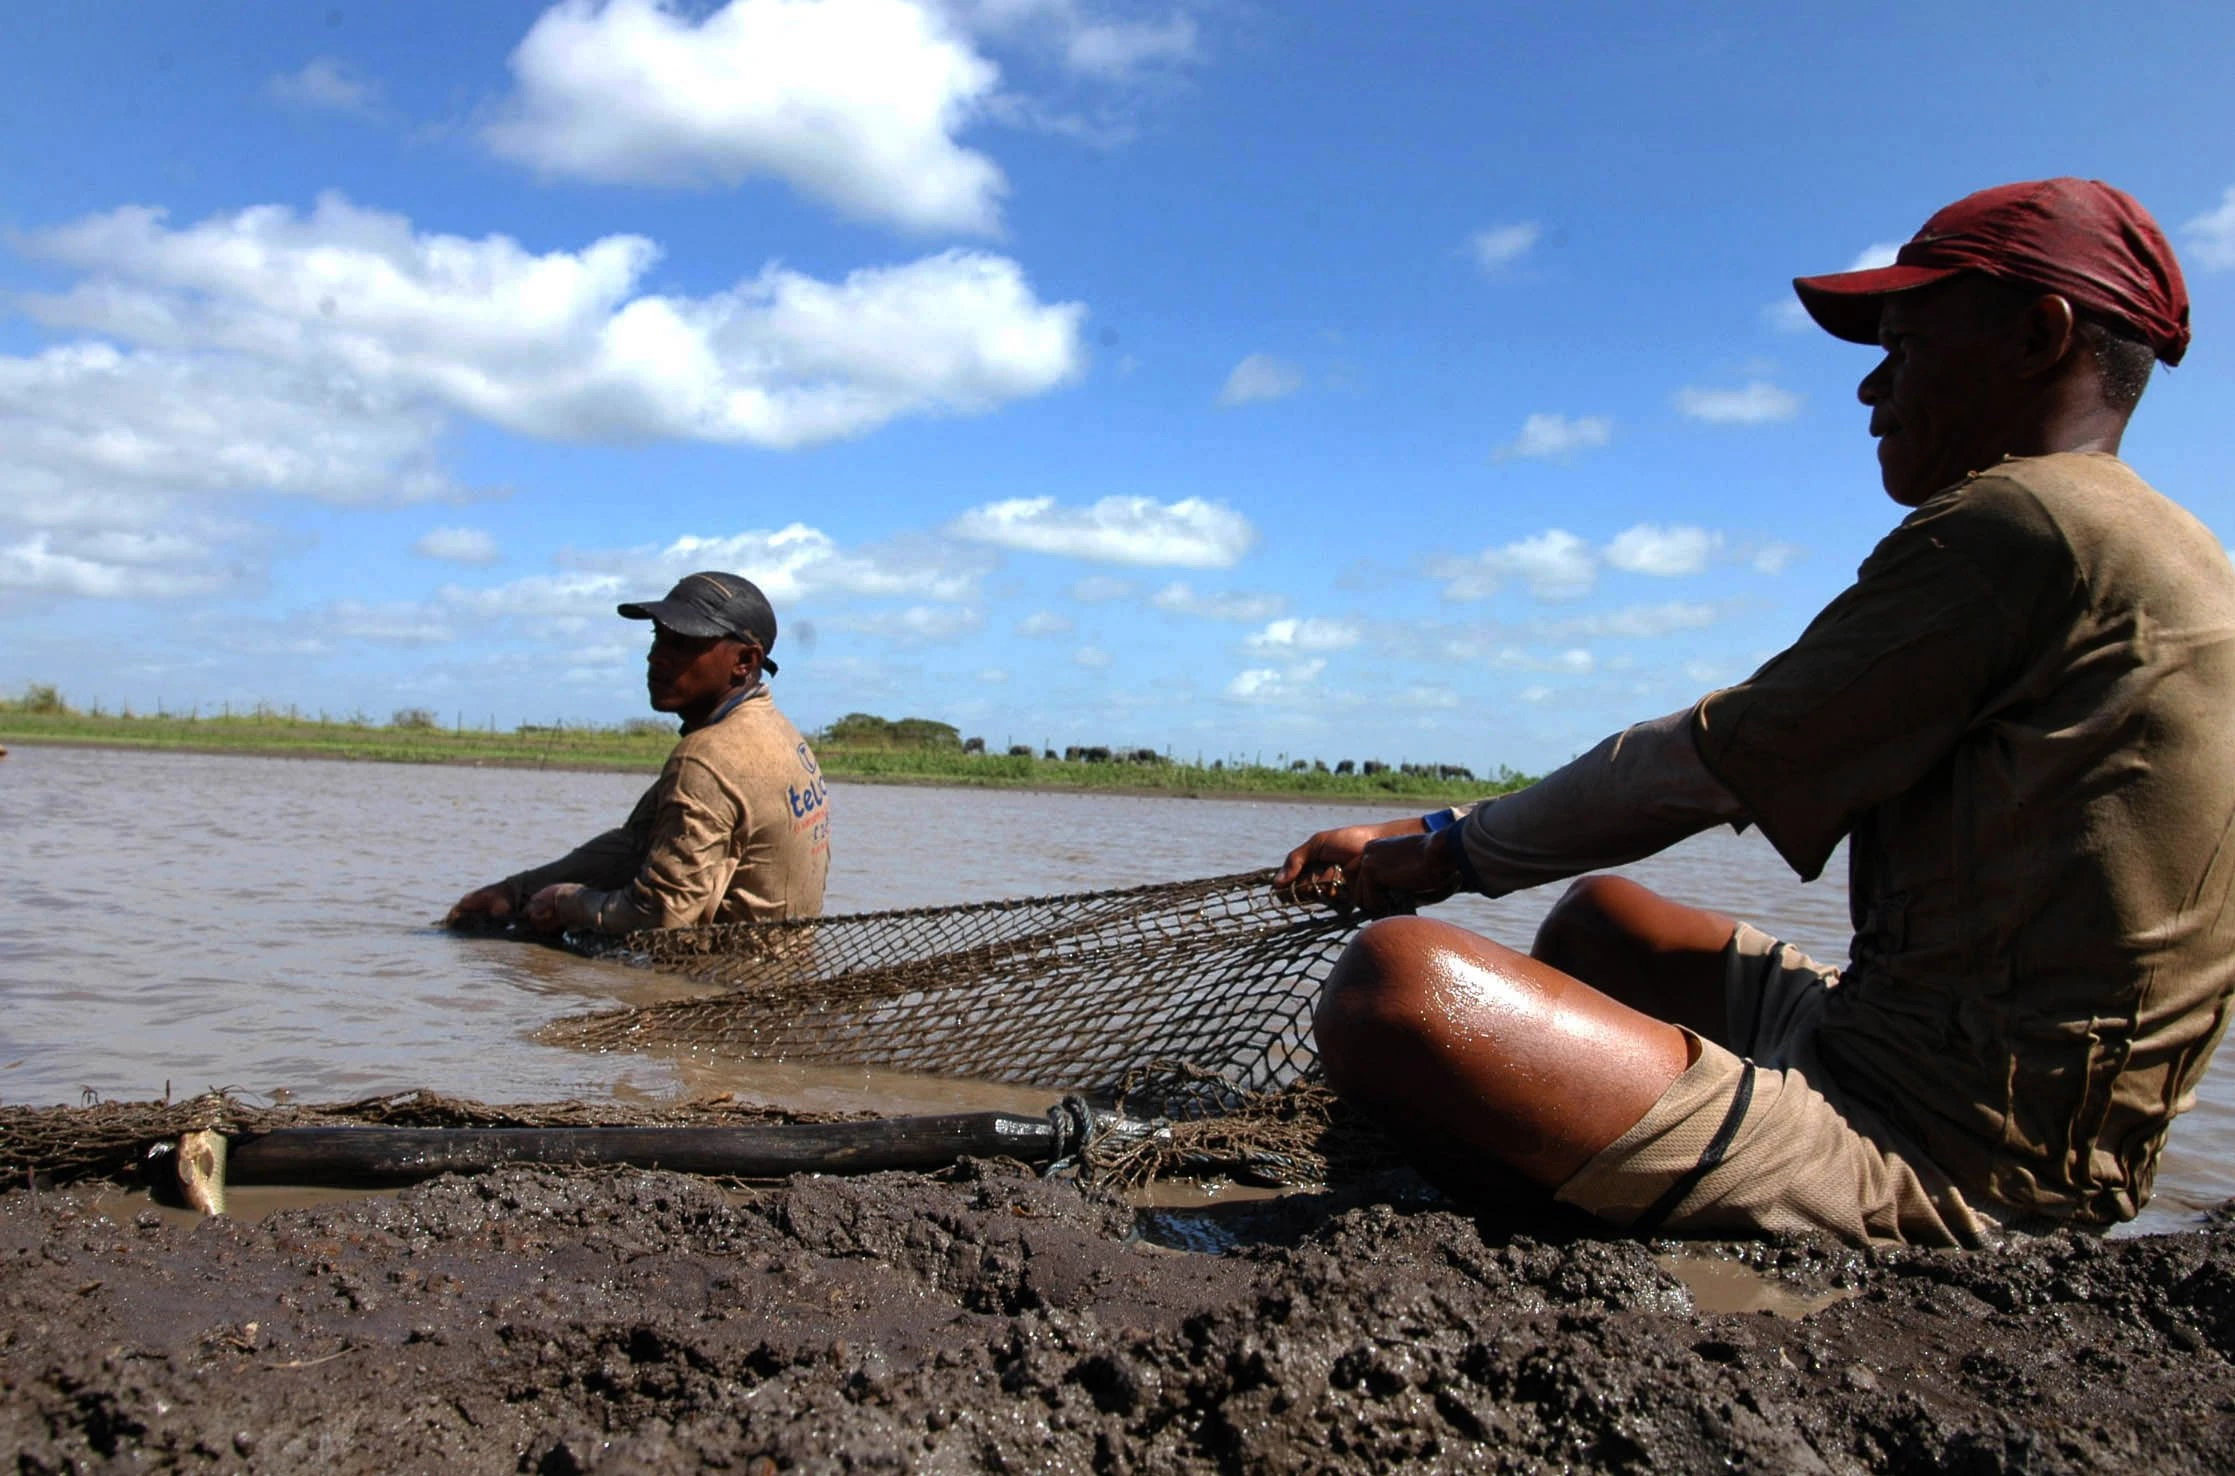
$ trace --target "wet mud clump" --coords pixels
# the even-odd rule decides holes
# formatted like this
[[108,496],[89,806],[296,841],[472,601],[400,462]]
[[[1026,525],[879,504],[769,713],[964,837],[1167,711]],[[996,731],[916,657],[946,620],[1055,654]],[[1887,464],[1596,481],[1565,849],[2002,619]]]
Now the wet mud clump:
[[[1354,1471],[2216,1471],[2235,1461],[2235,1227],[2110,1242],[2060,1236],[1988,1252],[1859,1251],[1792,1241],[1718,1247],[1721,1263],[1826,1306],[1802,1318],[1705,1312],[1658,1248],[1464,1215],[1404,1174],[1350,1195],[1308,1195],[1213,1216],[1137,1211],[1110,1195],[1001,1165],[967,1164],[943,1180],[895,1173],[736,1192],[665,1172],[507,1170],[324,1207],[194,1223],[88,1188],[0,1196],[0,1445],[19,1471],[1031,1471],[1092,1473]],[[1220,1253],[1170,1249],[1192,1237]]]

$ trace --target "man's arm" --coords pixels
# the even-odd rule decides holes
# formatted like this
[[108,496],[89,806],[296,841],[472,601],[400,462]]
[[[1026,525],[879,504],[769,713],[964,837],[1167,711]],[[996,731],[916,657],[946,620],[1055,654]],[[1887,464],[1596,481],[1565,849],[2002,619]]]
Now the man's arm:
[[638,867],[642,846],[628,827],[620,827],[598,835],[557,860],[476,889],[460,898],[443,920],[446,926],[457,927],[476,917],[502,922],[525,911],[530,899],[545,888],[566,882],[596,887],[625,886]]
[[686,755],[675,760],[672,775],[663,774],[642,859],[611,885],[561,884],[540,889],[529,898],[529,921],[541,929],[584,928],[610,933],[693,925],[709,920],[736,870],[732,840],[749,822],[739,799],[698,757]]
[[1353,866],[1353,901],[1366,910],[1396,910],[1464,887],[1495,895],[1640,858],[1720,821],[1755,824],[1804,879],[1815,877],[1857,814],[1905,790],[1944,759],[2025,661],[2027,631],[2053,626],[2075,580],[2069,547],[2034,495],[2010,478],[1988,473],[1919,507],[1876,547],[1851,586],[1814,619],[1798,641],[1739,686],[1710,694],[1690,710],[1626,730],[1527,790],[1473,808],[1457,831],[1370,843]]
[[1691,736],[1692,708],[1624,730],[1525,790],[1447,812],[1452,823],[1436,824],[1441,814],[1322,833],[1291,854],[1282,876],[1339,866],[1346,878],[1346,900],[1370,913],[1401,911],[1445,898],[1461,888],[1494,896],[1639,859],[1720,822],[1744,822],[1744,808],[1703,765]]
[[1744,823],[1745,808],[1703,764],[1692,736],[1693,708],[1687,708],[1614,734],[1585,754],[1530,787],[1474,808],[1457,828],[1466,888],[1495,896],[1642,859],[1718,823]]

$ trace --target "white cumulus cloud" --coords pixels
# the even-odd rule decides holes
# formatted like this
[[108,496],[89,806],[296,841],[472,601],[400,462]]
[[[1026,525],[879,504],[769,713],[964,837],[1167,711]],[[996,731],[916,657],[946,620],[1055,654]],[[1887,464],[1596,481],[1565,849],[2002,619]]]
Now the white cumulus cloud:
[[1074,623],[1070,617],[1051,611],[1035,611],[1018,622],[1015,628],[1018,634],[1028,637],[1043,637],[1070,633],[1074,628]]
[[1541,237],[1541,227],[1535,222],[1519,222],[1489,228],[1475,233],[1469,240],[1469,248],[1478,265],[1488,272],[1495,273],[1516,262],[1530,251]]
[[675,438],[792,448],[863,434],[901,415],[978,413],[1056,387],[1083,372],[1082,305],[1040,303],[1014,261],[956,250],[827,282],[772,265],[728,290],[697,298],[640,291],[659,249],[644,237],[609,236],[578,250],[532,254],[503,235],[474,239],[417,233],[406,219],[325,195],[308,217],[267,205],[172,230],[160,211],[130,206],[25,238],[32,254],[86,270],[90,279],[62,294],[25,299],[30,310],[48,323],[137,341],[152,348],[222,354],[284,365],[413,406],[467,414],[527,435],[572,440]]
[[112,534],[104,548],[70,550],[52,533],[38,532],[0,547],[0,590],[39,595],[90,598],[161,599],[214,592],[228,583],[229,570],[195,568],[187,560],[135,557]]
[[1228,376],[1217,398],[1217,403],[1223,407],[1233,407],[1256,402],[1278,400],[1294,393],[1303,386],[1304,378],[1301,369],[1291,363],[1263,353],[1252,353],[1239,362]]
[[561,568],[488,585],[446,584],[425,600],[373,605],[340,600],[306,620],[315,636],[423,645],[498,626],[521,638],[565,641],[584,681],[603,681],[625,668],[641,649],[641,626],[629,626],[616,615],[617,603],[658,598],[685,573],[712,568],[744,575],[764,589],[779,617],[778,658],[794,644],[805,644],[811,623],[796,614],[802,603],[896,597],[913,601],[899,610],[847,608],[819,617],[832,627],[904,646],[954,642],[981,630],[986,619],[970,598],[989,563],[970,550],[899,542],[845,549],[820,530],[796,522],[783,528],[714,536],[686,535],[663,544],[576,552],[563,556]]
[[436,461],[442,416],[344,378],[234,359],[157,351],[125,351],[86,341],[0,362],[0,546],[10,549],[0,587],[78,598],[168,597],[211,592],[249,580],[269,556],[269,537],[243,516],[254,497],[294,497],[343,506],[404,504],[467,497]]
[[1617,535],[1603,550],[1607,564],[1627,572],[1669,577],[1696,574],[1704,570],[1721,545],[1721,538],[1705,529],[1686,525],[1664,527],[1653,524],[1638,524]]
[[1072,655],[1073,663],[1090,670],[1100,670],[1108,668],[1112,663],[1112,658],[1106,650],[1092,646],[1085,646],[1075,650]]
[[1285,618],[1272,621],[1244,639],[1246,649],[1258,652],[1321,652],[1345,649],[1358,645],[1363,633],[1355,622],[1314,618],[1308,619]]
[[1085,507],[1064,507],[1051,497],[1008,499],[969,510],[949,526],[953,536],[1016,550],[1128,565],[1221,568],[1233,566],[1255,543],[1256,530],[1242,514],[1223,504],[1193,497],[1165,505],[1147,497],[1110,496]]
[[1590,545],[1574,534],[1558,528],[1471,556],[1430,561],[1429,574],[1445,581],[1444,599],[1459,601],[1484,599],[1511,581],[1522,581],[1539,600],[1554,601],[1576,598],[1588,593],[1596,581],[1598,560]]
[[486,565],[496,562],[498,555],[496,540],[486,530],[449,526],[432,529],[413,543],[413,550],[422,556],[443,561],[474,565]]
[[562,0],[538,19],[510,58],[516,86],[483,134],[493,151],[551,174],[612,183],[671,185],[734,184],[753,176],[773,176],[851,216],[920,231],[999,232],[1004,177],[989,158],[958,143],[956,136],[983,112],[999,81],[999,70],[932,5],[901,0],[733,0],[703,15],[658,0]]
[[1713,424],[1740,425],[1764,424],[1790,420],[1798,414],[1803,402],[1801,396],[1763,380],[1754,380],[1741,387],[1731,389],[1686,387],[1675,395],[1675,406],[1685,417]]
[[2200,266],[2208,270],[2235,269],[2235,187],[2228,187],[2218,208],[2200,214],[2185,223],[2182,230],[2190,256]]
[[[848,550],[819,529],[796,522],[783,528],[724,535],[685,535],[663,544],[572,553],[560,571],[526,576],[487,587],[446,586],[435,596],[434,606],[488,620],[516,620],[536,629],[570,631],[613,620],[616,603],[657,597],[687,573],[710,569],[737,573],[759,585],[777,611],[781,639],[789,609],[808,599],[827,597],[903,598],[965,607],[987,567],[951,546],[899,542]],[[943,637],[977,628],[983,617],[968,607],[944,614],[920,604],[897,614],[847,616],[845,627],[883,636]]]
[[1308,694],[1326,665],[1324,658],[1316,658],[1282,667],[1261,667],[1245,669],[1230,680],[1225,689],[1227,697],[1241,702],[1271,704],[1293,701]]
[[1572,418],[1556,413],[1533,413],[1527,417],[1517,438],[1493,452],[1494,460],[1531,459],[1560,460],[1582,450],[1603,447],[1611,442],[1613,427],[1612,418],[1601,416],[1581,416]]
[[848,549],[819,529],[795,522],[777,530],[753,530],[730,535],[685,535],[657,548],[572,556],[577,568],[612,571],[636,580],[667,584],[695,570],[714,569],[738,573],[756,583],[773,603],[831,593],[874,598],[928,599],[951,603],[971,600],[991,561],[937,539],[903,539]]

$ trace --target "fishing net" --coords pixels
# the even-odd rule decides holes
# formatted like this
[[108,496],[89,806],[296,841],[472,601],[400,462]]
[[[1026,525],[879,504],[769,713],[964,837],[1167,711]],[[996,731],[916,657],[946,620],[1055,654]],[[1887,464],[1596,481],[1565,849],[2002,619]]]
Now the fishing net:
[[[1389,1145],[1318,1085],[1309,1021],[1325,978],[1359,921],[1308,895],[1274,893],[1269,870],[1127,889],[761,924],[660,931],[574,944],[715,986],[716,994],[562,1019],[542,1034],[566,1046],[858,1064],[1076,1092],[1162,1122],[1159,1132],[1092,1141],[1076,1166],[1088,1177],[1126,1188],[1169,1174],[1229,1173],[1264,1183],[1318,1182],[1391,1162]],[[150,1147],[195,1130],[256,1133],[284,1127],[350,1124],[423,1127],[689,1125],[830,1119],[727,1102],[483,1104],[421,1091],[329,1105],[251,1103],[223,1090],[176,1102],[100,1103],[78,1108],[0,1107],[0,1187],[93,1178],[133,1181],[147,1169]]]
[[1309,1021],[1323,981],[1359,920],[1311,897],[1273,891],[1269,870],[1129,889],[629,935],[613,950],[626,958],[721,988],[718,994],[560,1020],[542,1033],[551,1042],[593,1050],[646,1050],[854,1064],[1079,1092],[1105,1101],[1123,1093],[1144,1110],[1171,1117],[1215,1112],[1314,1075]]

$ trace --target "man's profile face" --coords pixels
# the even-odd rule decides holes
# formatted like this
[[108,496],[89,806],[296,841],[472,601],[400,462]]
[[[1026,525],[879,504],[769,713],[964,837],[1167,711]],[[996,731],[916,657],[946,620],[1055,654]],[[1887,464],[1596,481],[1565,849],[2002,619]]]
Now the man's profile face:
[[2005,403],[2016,386],[2012,353],[2021,330],[2009,308],[2009,292],[1979,278],[1959,277],[1933,286],[1888,295],[1881,310],[1879,338],[1886,357],[1858,386],[1858,398],[1869,408],[1885,492],[1900,505],[1915,506],[1969,474],[1998,462],[2010,448],[2003,445]]
[[656,623],[647,662],[647,686],[651,708],[659,712],[688,713],[696,709],[709,709],[735,688],[740,658],[753,647],[730,636],[698,637],[684,635]]

